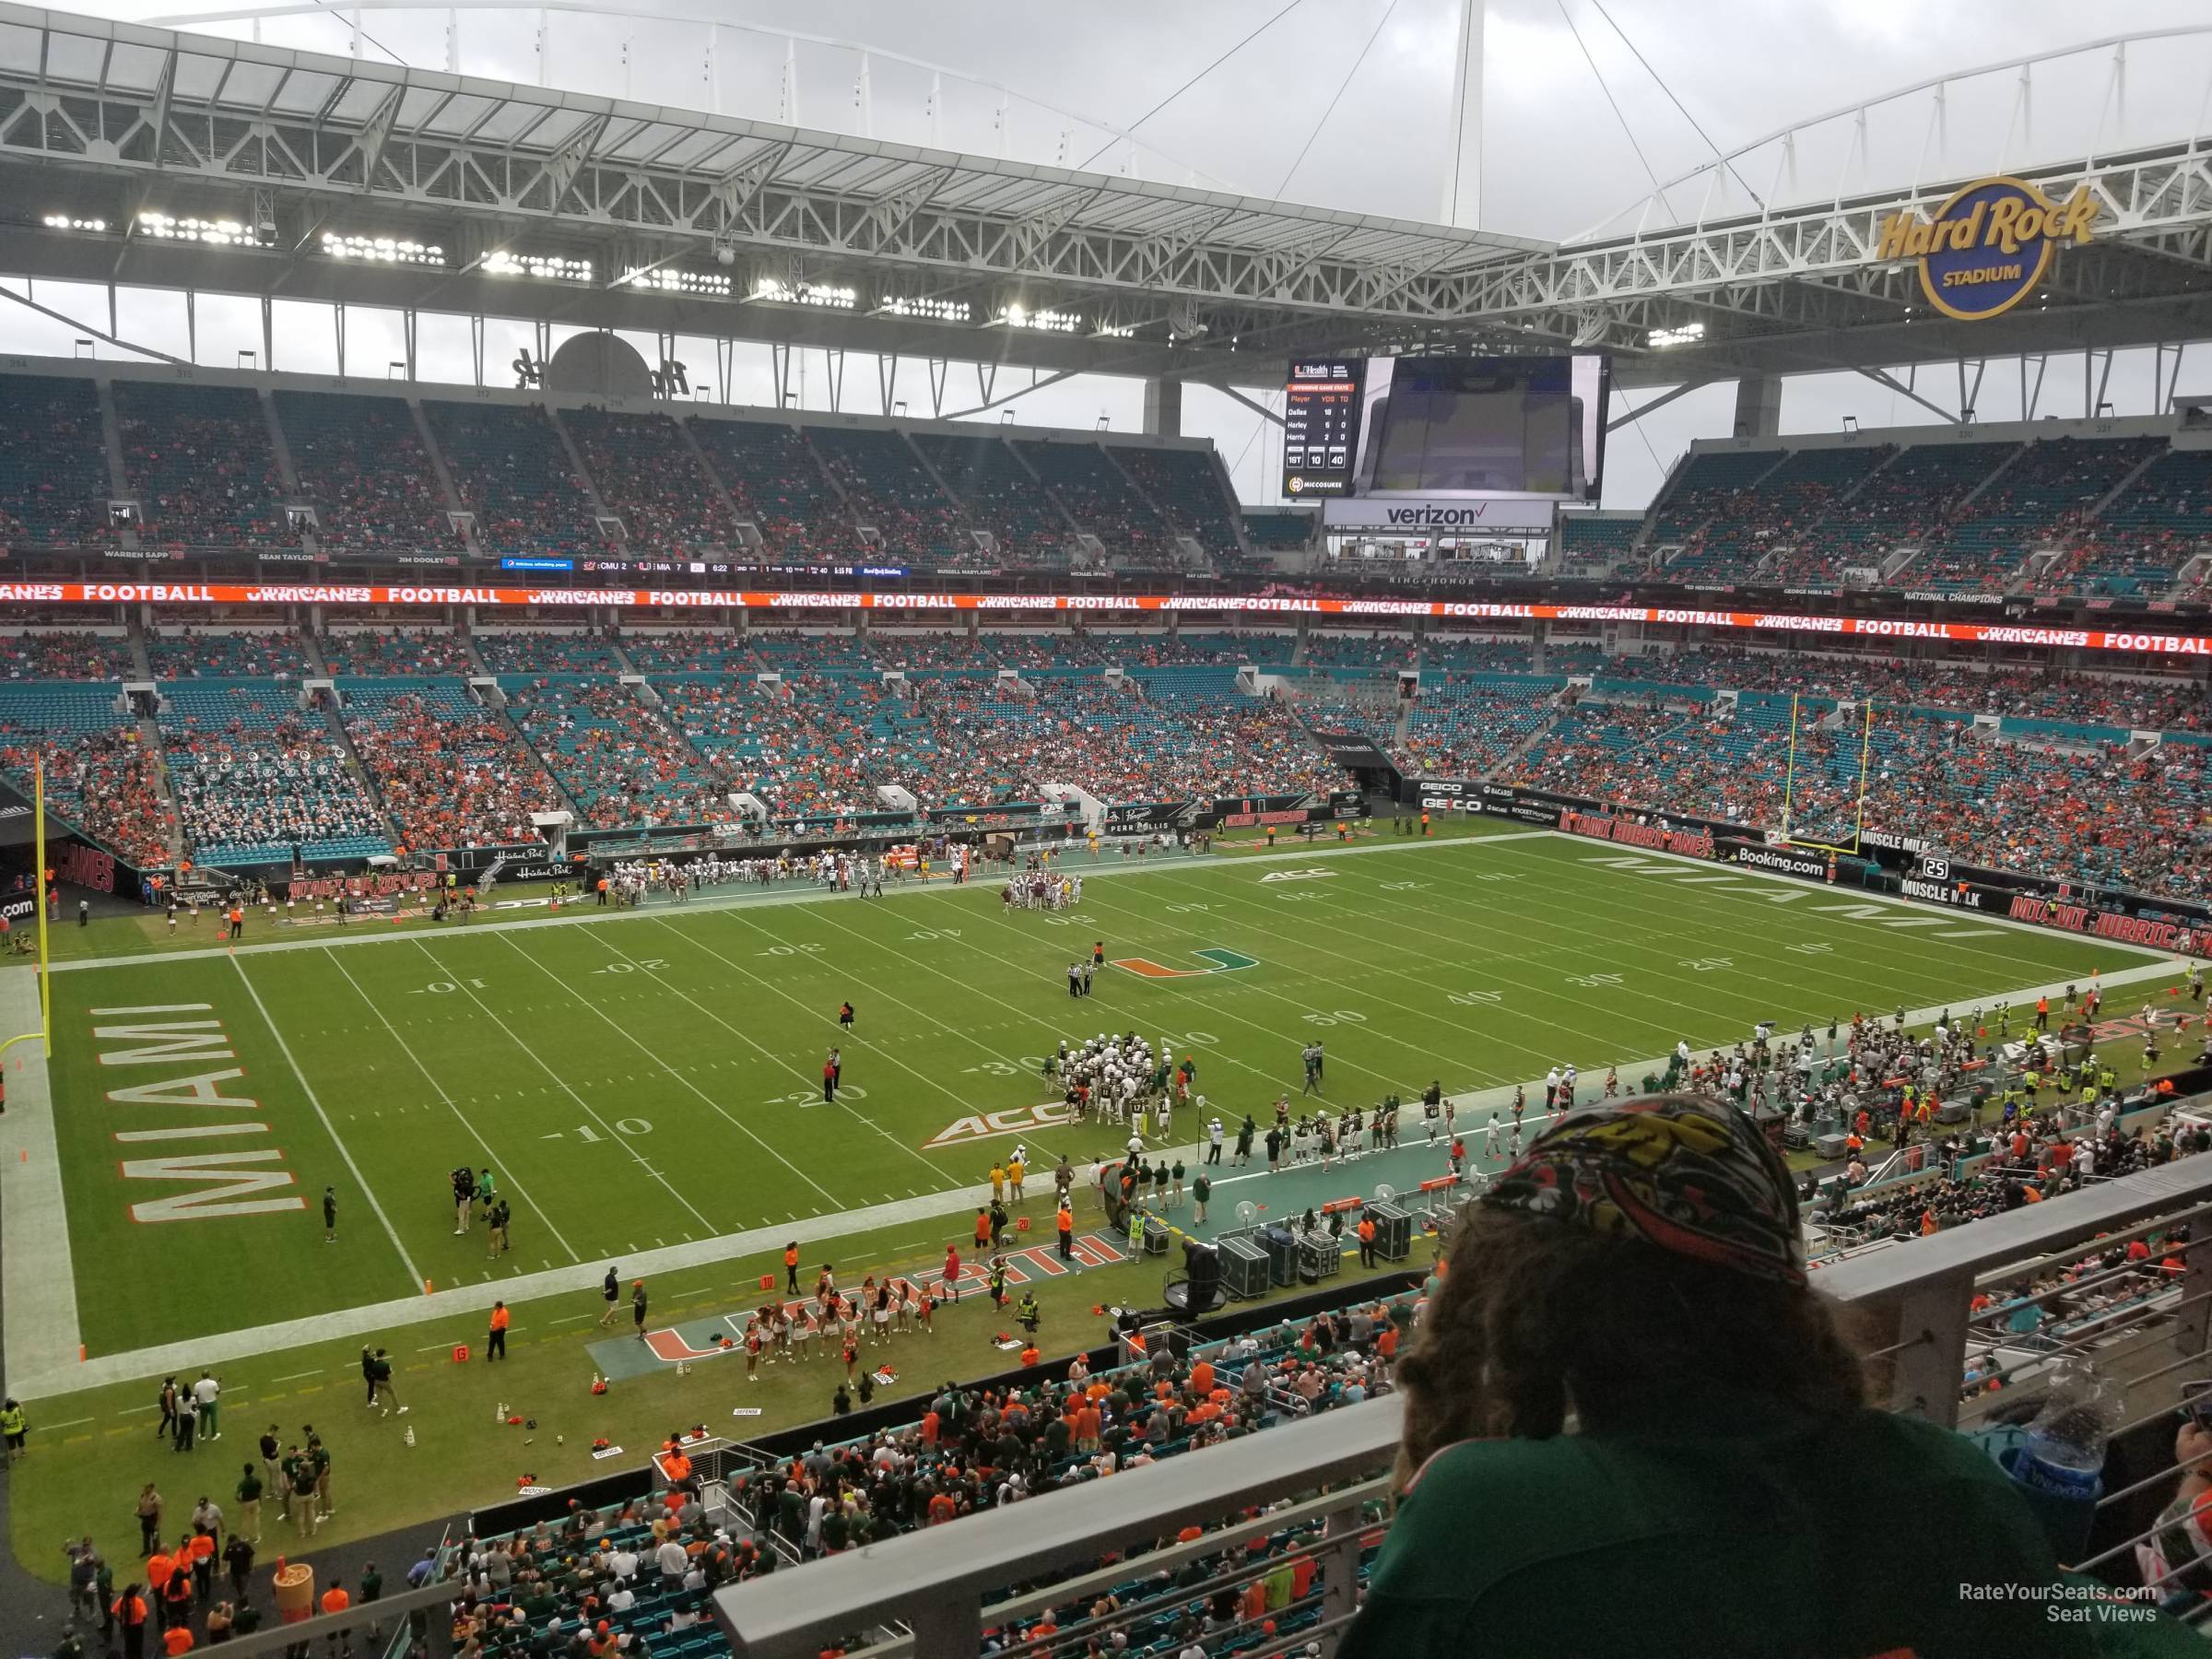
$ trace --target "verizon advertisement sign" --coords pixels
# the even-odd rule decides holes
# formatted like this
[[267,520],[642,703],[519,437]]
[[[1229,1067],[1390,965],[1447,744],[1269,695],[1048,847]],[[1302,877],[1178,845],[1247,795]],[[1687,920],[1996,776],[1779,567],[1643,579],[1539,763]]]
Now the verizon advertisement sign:
[[1452,497],[1331,498],[1323,502],[1324,526],[1330,530],[1364,531],[1419,536],[1460,536],[1489,531],[1545,531],[1551,525],[1556,502],[1550,499],[1510,499]]

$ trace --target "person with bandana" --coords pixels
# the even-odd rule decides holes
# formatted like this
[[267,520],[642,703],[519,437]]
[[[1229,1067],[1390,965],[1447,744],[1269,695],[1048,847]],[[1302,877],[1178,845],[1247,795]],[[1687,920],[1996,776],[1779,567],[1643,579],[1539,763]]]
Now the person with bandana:
[[[1793,1182],[1777,1152],[1747,1116],[1717,1098],[1661,1095],[1599,1102],[1562,1117],[1468,1206],[1396,1380],[1405,1400],[1396,1512],[1338,1659],[1441,1659],[1529,1653],[1712,1659],[1971,1659],[2204,1651],[2188,1629],[2137,1604],[2089,1604],[2084,1622],[2053,1621],[2043,1589],[2063,1585],[2051,1545],[2004,1470],[1964,1438],[1920,1419],[1876,1409],[1833,1304],[1808,1288]],[[1839,1570],[1838,1540],[1849,1550],[1878,1539],[1879,1571]]]

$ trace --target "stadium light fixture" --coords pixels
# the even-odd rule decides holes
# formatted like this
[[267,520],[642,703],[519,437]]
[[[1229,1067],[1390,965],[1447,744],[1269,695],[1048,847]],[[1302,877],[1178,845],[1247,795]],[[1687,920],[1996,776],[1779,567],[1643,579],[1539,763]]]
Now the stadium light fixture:
[[441,267],[448,263],[441,246],[398,238],[325,232],[320,238],[321,252],[327,257],[391,265],[407,265]]
[[973,321],[973,308],[966,301],[927,297],[893,296],[884,299],[877,308],[877,313],[947,324],[965,324]]
[[536,254],[519,254],[508,250],[501,250],[485,256],[482,268],[490,275],[524,276],[540,279],[589,283],[594,277],[594,262],[562,255]]
[[137,214],[135,222],[138,234],[156,240],[195,241],[211,245],[252,248],[271,246],[274,236],[229,218],[210,219],[191,216],[172,216],[149,209]]
[[96,233],[105,232],[109,227],[105,218],[84,218],[60,214],[51,214],[43,217],[41,222],[45,229]]
[[725,274],[696,272],[664,266],[650,269],[634,266],[626,271],[621,280],[624,285],[658,291],[723,299],[730,298],[734,290],[732,279]]
[[1009,303],[994,317],[993,322],[1011,328],[1050,333],[1075,334],[1083,326],[1080,316],[1072,312],[1058,312],[1047,309],[1031,310],[1019,303]]
[[1136,332],[1136,324],[1102,324],[1091,331],[1091,338],[1133,338]]
[[1656,349],[1694,344],[1705,337],[1705,325],[1700,322],[1693,322],[1677,326],[1656,328],[1646,333],[1646,347]]
[[859,294],[853,288],[814,282],[787,282],[777,277],[763,276],[756,280],[750,297],[754,301],[848,311],[857,310]]

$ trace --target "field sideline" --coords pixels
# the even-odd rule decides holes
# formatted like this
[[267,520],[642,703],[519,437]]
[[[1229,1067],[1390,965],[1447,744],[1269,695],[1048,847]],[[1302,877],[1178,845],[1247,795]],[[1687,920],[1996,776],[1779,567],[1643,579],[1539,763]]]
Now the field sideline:
[[[1316,1035],[1329,1047],[1329,1101],[1340,1109],[1439,1080],[1453,1094],[1525,1081],[1562,1060],[1600,1077],[1607,1064],[1737,1038],[1761,1017],[1794,1023],[1959,1003],[2123,969],[2164,972],[2147,952],[1536,832],[1187,860],[1123,874],[1111,855],[1073,918],[1002,912],[996,885],[904,890],[879,904],[786,894],[601,917],[313,937],[240,948],[56,964],[52,1085],[80,1339],[103,1379],[162,1345],[270,1326],[333,1332],[408,1298],[438,1301],[594,1280],[606,1265],[679,1250],[699,1262],[736,1254],[780,1229],[814,1240],[910,1216],[940,1218],[970,1202],[995,1147],[1013,1137],[1085,1164],[1119,1137],[1051,1124],[1038,1060],[1060,1037],[1133,1028],[1194,1054],[1212,1111],[1256,1113],[1299,1081],[1298,1048]],[[445,1172],[459,1162],[493,1166],[515,1214],[512,1253],[488,1261],[481,1229],[456,1238]],[[1070,1006],[1065,964],[1097,939],[1108,956],[1184,971],[1164,979],[1109,967],[1086,1006]],[[820,1070],[843,999],[858,1008],[837,1104],[820,1101]],[[318,1202],[325,1184],[338,1196],[339,1241],[324,1244]],[[1223,969],[1193,954],[1209,948],[1254,965]],[[11,1378],[21,1326],[9,1318]]]

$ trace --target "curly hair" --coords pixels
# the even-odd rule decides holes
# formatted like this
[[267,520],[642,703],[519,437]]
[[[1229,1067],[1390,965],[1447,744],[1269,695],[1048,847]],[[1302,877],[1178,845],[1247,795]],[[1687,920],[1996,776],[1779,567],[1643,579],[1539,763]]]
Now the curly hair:
[[1401,1489],[1431,1454],[1462,1440],[1509,1437],[1546,1439],[1562,1432],[1571,1413],[1581,1430],[1602,1431],[1664,1398],[1719,1386],[1782,1399],[1819,1415],[1843,1416],[1864,1406],[1867,1385],[1861,1360],[1842,1331],[1838,1305],[1808,1289],[1677,1256],[1636,1239],[1469,1205],[1448,1246],[1449,1268],[1395,1373],[1406,1408],[1396,1480]]

